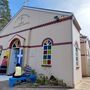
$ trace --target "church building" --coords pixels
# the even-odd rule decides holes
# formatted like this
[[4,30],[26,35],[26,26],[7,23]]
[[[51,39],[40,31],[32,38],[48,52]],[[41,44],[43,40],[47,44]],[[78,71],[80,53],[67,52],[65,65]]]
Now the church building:
[[22,67],[28,64],[34,69],[35,69],[37,73],[41,73],[47,75],[49,78],[52,74],[53,75],[59,79],[64,81],[68,86],[73,87],[79,83],[82,78],[81,63],[80,43],[80,31],[81,29],[73,13],[69,12],[54,10],[45,9],[32,7],[22,7],[21,9],[11,20],[0,32],[0,64],[2,61],[4,56],[8,56],[8,60],[7,75],[14,73],[15,67],[17,63],[17,59],[19,59],[19,62]]

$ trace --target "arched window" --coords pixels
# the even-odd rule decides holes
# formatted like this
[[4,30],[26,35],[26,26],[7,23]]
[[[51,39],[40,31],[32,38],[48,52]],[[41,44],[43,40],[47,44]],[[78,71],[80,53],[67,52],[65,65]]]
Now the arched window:
[[16,38],[11,42],[9,47],[12,48],[18,48],[21,44],[20,40],[17,38]]
[[51,65],[51,54],[52,44],[52,40],[48,38],[49,39],[45,39],[43,42],[43,65]]

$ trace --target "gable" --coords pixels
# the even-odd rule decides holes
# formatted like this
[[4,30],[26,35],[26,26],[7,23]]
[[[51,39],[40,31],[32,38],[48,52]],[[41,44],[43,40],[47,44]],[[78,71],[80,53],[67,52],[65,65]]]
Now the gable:
[[0,36],[6,33],[7,34],[11,32],[19,31],[20,30],[30,28],[32,26],[34,26],[49,22],[55,20],[54,17],[57,16],[61,17],[63,15],[67,16],[68,15],[63,13],[59,14],[61,13],[48,12],[37,10],[36,9],[22,8],[11,20],[1,32]]
[[67,17],[71,15],[71,13],[57,12],[53,11],[49,12],[47,9],[47,11],[43,10],[31,9],[33,8],[29,9],[31,8],[22,8],[17,14],[17,15],[12,18],[12,19],[2,31],[1,30],[0,36],[2,36],[6,34],[6,35],[10,33],[13,33],[18,32],[23,30],[28,29],[32,27],[33,27],[44,24],[49,22],[57,20],[55,18],[57,15],[59,18],[60,19],[64,17]]

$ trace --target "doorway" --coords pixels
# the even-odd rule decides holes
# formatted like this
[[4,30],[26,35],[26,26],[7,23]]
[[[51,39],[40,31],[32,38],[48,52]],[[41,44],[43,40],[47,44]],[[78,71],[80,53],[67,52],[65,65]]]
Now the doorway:
[[23,50],[24,49],[22,49],[18,46],[21,46],[21,44],[20,40],[16,38],[17,39],[15,39],[10,43],[11,51],[9,62],[7,73],[9,75],[13,74],[15,71],[16,64],[19,62],[22,67],[23,56],[23,52],[22,54]]

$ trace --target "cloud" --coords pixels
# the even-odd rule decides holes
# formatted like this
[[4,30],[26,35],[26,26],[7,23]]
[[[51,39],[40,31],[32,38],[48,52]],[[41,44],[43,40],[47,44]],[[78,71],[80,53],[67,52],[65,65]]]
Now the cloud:
[[86,35],[90,38],[90,11],[89,13],[90,9],[90,2],[87,0],[87,2],[86,2],[83,0],[83,1],[78,8],[78,10],[74,11],[77,13],[75,14],[79,22],[82,29],[81,32],[82,33]]

